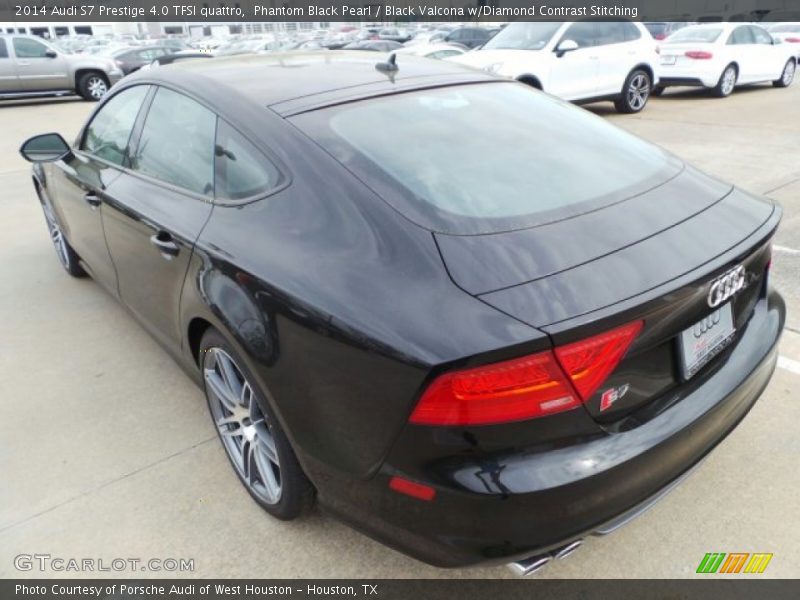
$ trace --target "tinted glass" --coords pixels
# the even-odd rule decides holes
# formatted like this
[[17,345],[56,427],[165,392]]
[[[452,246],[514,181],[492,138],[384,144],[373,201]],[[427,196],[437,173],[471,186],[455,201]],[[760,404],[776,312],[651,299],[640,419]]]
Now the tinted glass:
[[713,43],[719,38],[722,32],[722,28],[712,27],[687,27],[672,34],[668,37],[665,43],[682,43],[686,42],[699,43]]
[[508,25],[484,44],[483,50],[496,49],[515,49],[538,50],[544,48],[563,23],[557,22],[516,22]]
[[596,22],[597,38],[597,45],[604,45],[622,43],[626,41],[626,35],[624,25],[622,22]]
[[150,86],[137,86],[121,92],[112,97],[100,110],[89,125],[84,136],[81,148],[86,152],[117,165],[123,165],[130,136],[137,116],[148,90]]
[[772,37],[766,31],[759,27],[750,26],[749,28],[751,31],[755,41],[755,43],[759,44],[772,45]]
[[166,88],[159,88],[148,112],[136,152],[131,162],[132,168],[160,180],[200,194],[209,194],[213,193],[214,169],[214,144],[216,124],[216,115],[190,98]]
[[4,39],[0,39],[0,58],[8,58],[8,51],[6,45],[6,43]]
[[627,22],[623,22],[621,23],[624,35],[626,41],[632,41],[637,40],[641,38],[641,32],[633,23]]
[[280,175],[277,169],[257,148],[236,131],[224,122],[220,120],[217,137],[217,144],[215,150],[217,170],[215,196],[222,200],[239,200],[264,194],[277,186],[280,182]]
[[26,38],[14,38],[13,43],[15,53],[17,58],[41,58],[45,57],[48,47],[43,44],[34,40]]
[[728,44],[736,45],[747,44],[753,44],[754,40],[751,32],[751,28],[744,26],[735,29],[731,34],[728,41]]
[[514,83],[491,83],[398,94],[294,116],[293,121],[382,195],[390,204],[419,224],[433,230],[467,234],[509,230],[554,220],[623,199],[660,183],[681,168],[662,151],[582,109]]
[[597,30],[596,23],[584,21],[576,22],[569,26],[560,40],[572,40],[576,42],[580,48],[589,47],[596,45]]

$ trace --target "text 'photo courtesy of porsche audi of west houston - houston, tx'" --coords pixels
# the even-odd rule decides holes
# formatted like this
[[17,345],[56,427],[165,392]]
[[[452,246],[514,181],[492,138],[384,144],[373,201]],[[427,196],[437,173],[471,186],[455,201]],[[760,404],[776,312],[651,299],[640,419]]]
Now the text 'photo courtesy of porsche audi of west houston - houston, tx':
[[573,105],[526,85],[447,62],[407,56],[380,63],[362,51],[238,57],[184,63],[129,75],[99,104],[72,145],[55,133],[31,138],[20,151],[33,165],[33,179],[59,259],[71,275],[87,273],[130,310],[204,389],[212,417],[235,472],[256,502],[276,518],[293,519],[317,503],[361,531],[407,554],[439,567],[508,562],[525,573],[576,548],[587,535],[607,533],[643,510],[697,465],[745,416],[770,380],[785,316],[784,300],[768,284],[772,239],[782,215],[779,206],[704,174],[660,149]]

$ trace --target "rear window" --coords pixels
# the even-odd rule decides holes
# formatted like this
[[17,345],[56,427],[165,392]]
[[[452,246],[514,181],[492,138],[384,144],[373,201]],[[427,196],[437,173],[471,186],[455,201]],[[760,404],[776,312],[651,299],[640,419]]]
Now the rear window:
[[420,91],[367,100],[298,115],[291,119],[402,213],[419,224],[434,231],[469,234],[505,231],[549,222],[624,199],[667,180],[681,169],[680,163],[656,147],[633,136],[586,111],[516,83],[487,83]]
[[710,27],[688,27],[675,32],[667,38],[666,43],[684,43],[688,42],[707,43],[713,43],[719,38],[722,32],[722,28]]

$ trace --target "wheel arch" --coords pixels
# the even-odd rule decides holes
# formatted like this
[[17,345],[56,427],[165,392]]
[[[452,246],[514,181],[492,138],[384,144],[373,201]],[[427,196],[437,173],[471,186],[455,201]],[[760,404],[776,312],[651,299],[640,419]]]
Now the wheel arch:
[[203,336],[209,328],[214,327],[212,323],[203,317],[194,317],[189,322],[186,333],[187,337],[187,342],[191,355],[194,359],[196,366],[200,368],[200,362],[199,358],[200,346]]
[[74,90],[79,91],[78,87],[82,77],[88,74],[97,74],[101,76],[105,80],[106,84],[110,87],[110,82],[107,74],[100,68],[88,67],[76,69],[74,77]]

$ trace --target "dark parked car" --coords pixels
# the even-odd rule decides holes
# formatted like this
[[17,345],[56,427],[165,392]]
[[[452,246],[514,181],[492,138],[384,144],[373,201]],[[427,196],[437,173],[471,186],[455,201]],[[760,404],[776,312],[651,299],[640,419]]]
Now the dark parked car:
[[111,56],[117,66],[127,75],[136,71],[145,65],[152,63],[157,58],[178,52],[178,48],[167,46],[149,46],[145,47],[139,47],[125,48],[112,52]]
[[204,389],[214,423],[235,471],[255,501],[279,519],[294,519],[316,501],[363,532],[424,561],[447,567],[485,562],[512,562],[525,573],[574,550],[585,536],[614,530],[672,487],[732,431],[757,400],[773,373],[786,307],[768,283],[772,239],[782,215],[778,205],[710,177],[594,115],[526,86],[449,63],[401,56],[394,72],[349,52],[193,61],[136,74],[113,88],[70,146],[56,133],[30,139],[20,150],[33,166],[33,179],[59,259],[70,275],[89,274],[127,307]]
[[444,42],[457,43],[470,48],[475,48],[484,44],[500,30],[500,28],[470,27],[462,27],[452,31],[444,37]]

